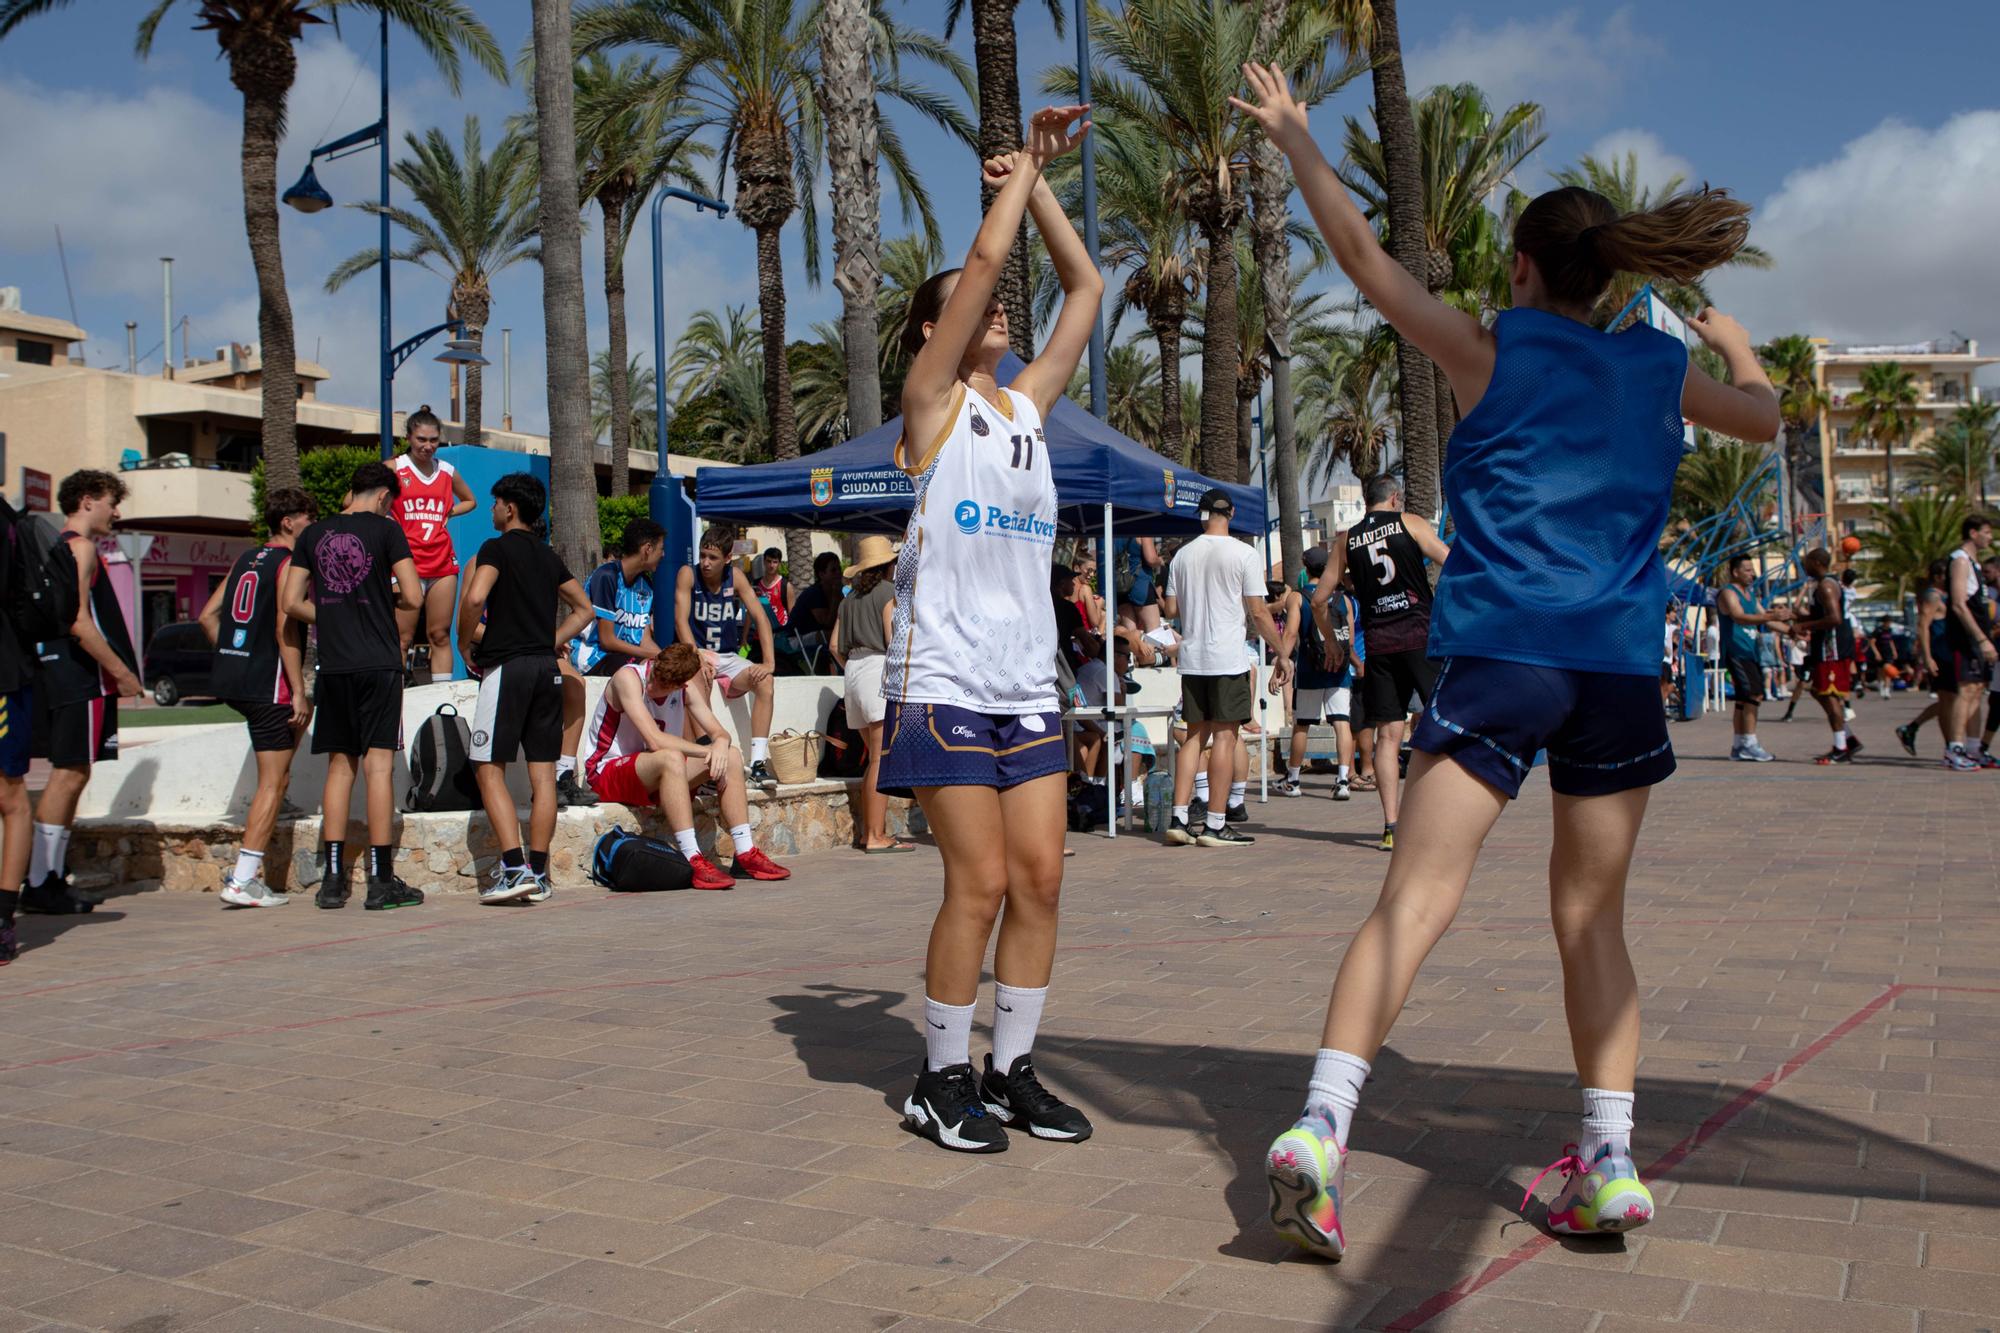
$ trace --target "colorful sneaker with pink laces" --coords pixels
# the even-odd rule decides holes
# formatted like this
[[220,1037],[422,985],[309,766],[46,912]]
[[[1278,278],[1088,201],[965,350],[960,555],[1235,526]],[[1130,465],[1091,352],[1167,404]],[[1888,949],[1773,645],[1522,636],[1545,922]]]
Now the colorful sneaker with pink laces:
[[1332,1119],[1319,1108],[1312,1108],[1272,1143],[1267,1155],[1267,1172],[1271,1193],[1270,1219],[1277,1232],[1303,1249],[1334,1261],[1342,1259],[1345,1241],[1339,1216],[1346,1150],[1338,1143]]
[[1566,1145],[1564,1156],[1538,1174],[1523,1196],[1523,1211],[1544,1177],[1559,1169],[1564,1177],[1562,1187],[1548,1206],[1547,1225],[1552,1232],[1565,1235],[1620,1233],[1636,1229],[1653,1220],[1654,1202],[1628,1153],[1608,1144],[1600,1148],[1592,1162],[1584,1163],[1574,1144]]

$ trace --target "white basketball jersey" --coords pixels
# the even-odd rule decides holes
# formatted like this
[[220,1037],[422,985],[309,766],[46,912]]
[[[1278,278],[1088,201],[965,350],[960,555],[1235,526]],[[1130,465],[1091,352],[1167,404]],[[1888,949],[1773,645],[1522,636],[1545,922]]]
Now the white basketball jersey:
[[1057,710],[1055,654],[1057,650],[1050,572],[1056,529],[1056,493],[1041,418],[1028,397],[1002,389],[1005,410],[961,384],[951,425],[927,459],[902,442],[898,462],[915,476],[915,504],[895,570],[895,612],[883,690],[889,700],[950,705],[990,714],[1023,715]]
[[[603,766],[628,754],[645,753],[649,748],[639,730],[619,704],[611,683],[607,682],[593,713],[588,732],[588,756],[583,765],[586,779],[593,778]],[[662,702],[644,693],[651,662],[633,661],[619,668],[619,674],[635,672],[651,718],[660,731],[669,736],[683,736],[685,713],[685,690],[677,689]]]

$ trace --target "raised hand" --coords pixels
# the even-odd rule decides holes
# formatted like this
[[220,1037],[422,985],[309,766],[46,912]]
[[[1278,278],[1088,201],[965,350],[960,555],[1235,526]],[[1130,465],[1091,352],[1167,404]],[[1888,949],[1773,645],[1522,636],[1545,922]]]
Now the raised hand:
[[1704,344],[1718,351],[1734,348],[1749,348],[1750,338],[1743,326],[1735,319],[1712,307],[1706,307],[1687,321]]
[[1012,173],[1018,161],[1024,157],[1025,153],[1006,153],[985,160],[982,164],[982,183],[989,189],[998,190]]
[[1231,96],[1229,102],[1257,123],[1274,145],[1289,154],[1298,146],[1311,142],[1306,110],[1292,95],[1287,78],[1277,66],[1247,62],[1242,67],[1250,91],[1256,99],[1255,103]]
[[1080,145],[1092,124],[1085,118],[1090,106],[1084,104],[1056,107],[1045,107],[1035,112],[1030,120],[1026,152],[1039,166],[1073,150]]

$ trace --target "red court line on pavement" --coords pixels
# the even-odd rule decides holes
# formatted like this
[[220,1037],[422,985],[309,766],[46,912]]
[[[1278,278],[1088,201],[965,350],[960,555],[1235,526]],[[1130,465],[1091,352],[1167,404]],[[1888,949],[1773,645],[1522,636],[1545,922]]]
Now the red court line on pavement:
[[[1895,982],[1773,1071],[1743,1091],[1640,1172],[1641,1179],[1650,1182],[1666,1175],[1772,1090],[1903,995],[1912,991],[1987,994],[2000,994],[2000,988]],[[1557,1237],[1544,1231],[1472,1275],[1436,1293],[1386,1327],[1389,1333],[1411,1333],[1555,1245]]]

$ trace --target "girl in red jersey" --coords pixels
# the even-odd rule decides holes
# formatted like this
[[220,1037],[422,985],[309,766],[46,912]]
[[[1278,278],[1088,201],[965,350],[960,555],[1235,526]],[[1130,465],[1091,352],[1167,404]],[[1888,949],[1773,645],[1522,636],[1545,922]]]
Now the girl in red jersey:
[[428,636],[431,679],[452,678],[451,626],[456,610],[459,567],[446,526],[448,519],[471,511],[478,504],[469,486],[450,463],[436,458],[441,438],[441,422],[426,405],[409,415],[406,422],[407,453],[393,461],[401,489],[392,511],[409,544],[423,588],[419,610],[397,612],[404,655],[408,655],[420,617]]

